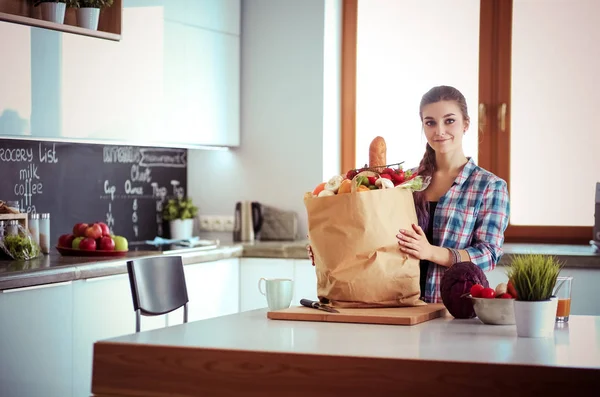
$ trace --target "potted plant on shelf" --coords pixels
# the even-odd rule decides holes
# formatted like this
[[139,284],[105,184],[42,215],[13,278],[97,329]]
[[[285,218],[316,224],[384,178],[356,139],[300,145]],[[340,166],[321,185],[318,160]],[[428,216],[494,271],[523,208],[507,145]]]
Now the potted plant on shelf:
[[63,24],[65,15],[66,8],[67,6],[71,7],[74,6],[77,0],[34,0],[34,7],[41,6],[42,19],[48,21]]
[[73,7],[77,9],[77,22],[78,26],[88,29],[97,30],[100,12],[101,9],[109,7],[113,5],[113,0],[69,0],[74,3]]
[[516,291],[517,297],[514,302],[514,312],[518,337],[549,337],[553,335],[558,301],[554,294],[554,290],[562,265],[552,256],[536,254],[528,254],[526,255],[518,255],[513,258],[507,272],[508,279]]
[[168,221],[169,223],[170,237],[173,239],[188,239],[192,237],[193,231],[193,218],[197,215],[198,209],[192,202],[191,198],[173,198],[168,200],[163,210],[163,220]]

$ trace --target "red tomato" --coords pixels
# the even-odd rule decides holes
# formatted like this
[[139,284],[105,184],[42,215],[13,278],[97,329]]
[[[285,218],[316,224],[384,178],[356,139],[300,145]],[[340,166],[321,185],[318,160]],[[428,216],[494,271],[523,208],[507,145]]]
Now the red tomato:
[[471,296],[474,297],[481,297],[481,293],[484,288],[481,284],[475,284],[471,287],[470,292]]
[[481,292],[481,298],[490,299],[496,298],[495,297],[495,290],[491,288],[484,288]]
[[503,299],[513,299],[513,296],[512,295],[508,293],[503,293],[505,294],[502,294],[496,297],[496,298]]
[[511,295],[514,299],[518,298],[517,292],[513,284],[512,285],[512,281],[509,280],[507,286],[507,293]]
[[404,171],[401,171],[392,175],[393,179],[399,183],[403,183],[405,180],[405,176]]

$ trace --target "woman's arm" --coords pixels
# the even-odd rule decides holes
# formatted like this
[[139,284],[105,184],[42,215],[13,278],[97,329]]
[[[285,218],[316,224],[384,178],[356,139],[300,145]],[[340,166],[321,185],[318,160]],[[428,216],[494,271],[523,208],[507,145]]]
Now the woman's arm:
[[501,246],[504,240],[504,232],[508,224],[509,212],[509,203],[506,183],[499,178],[486,187],[477,219],[473,231],[472,244],[465,249],[457,250],[431,245],[428,241],[422,229],[417,225],[413,225],[413,230],[400,230],[397,236],[400,250],[422,260],[428,260],[439,265],[449,267],[457,262],[470,261],[485,271],[494,269],[502,254]]
[[[442,266],[449,267],[458,262],[471,261],[469,253],[467,250],[453,250],[446,248],[436,246],[432,246],[432,251],[430,261],[437,264]],[[457,259],[452,251],[455,251],[459,258]]]
[[506,182],[502,179],[498,179],[487,186],[475,225],[473,233],[472,245],[465,249],[472,262],[485,271],[493,270],[503,254],[502,247],[504,240],[504,233],[508,225],[510,208],[507,186]]
[[412,225],[413,230],[400,230],[397,237],[400,250],[421,260],[427,260],[442,266],[449,267],[455,263],[470,260],[469,253],[465,250],[457,250],[435,246],[429,243],[425,234],[419,225]]

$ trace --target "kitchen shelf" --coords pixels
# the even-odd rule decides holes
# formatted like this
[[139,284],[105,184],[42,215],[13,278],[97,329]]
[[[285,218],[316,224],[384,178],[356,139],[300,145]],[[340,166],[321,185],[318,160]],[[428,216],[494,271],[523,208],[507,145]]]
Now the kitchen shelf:
[[112,7],[101,9],[98,30],[91,30],[77,26],[76,21],[76,10],[68,7],[65,13],[65,19],[63,24],[48,21],[41,19],[41,11],[40,7],[33,7],[29,2],[21,0],[0,0],[0,21],[8,22],[46,29],[115,41],[121,41],[122,19],[122,0],[114,0]]

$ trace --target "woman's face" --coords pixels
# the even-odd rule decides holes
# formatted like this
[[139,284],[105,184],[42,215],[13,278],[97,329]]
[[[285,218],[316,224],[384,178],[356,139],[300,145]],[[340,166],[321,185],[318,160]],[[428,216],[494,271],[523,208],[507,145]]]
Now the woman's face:
[[455,101],[441,101],[424,106],[422,113],[423,120],[422,121],[425,134],[429,145],[433,148],[436,153],[450,153],[457,150],[462,150],[462,142],[463,136],[468,128],[468,121],[465,121],[458,105]]

